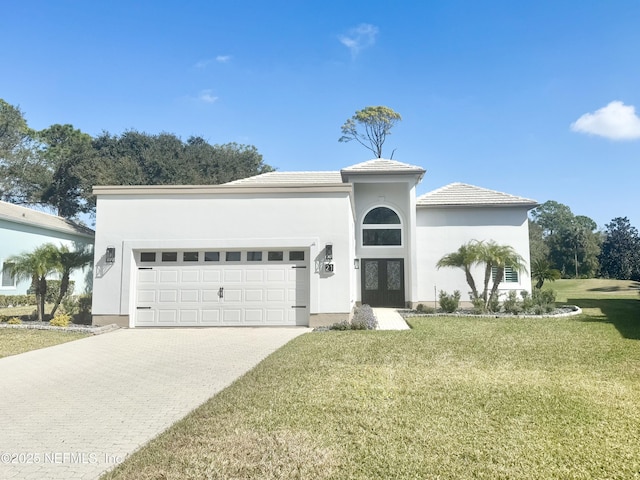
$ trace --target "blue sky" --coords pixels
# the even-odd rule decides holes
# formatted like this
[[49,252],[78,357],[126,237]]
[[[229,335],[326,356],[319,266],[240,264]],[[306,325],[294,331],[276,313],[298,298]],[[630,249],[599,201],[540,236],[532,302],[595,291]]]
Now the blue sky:
[[372,158],[370,152],[355,143],[338,143],[341,124],[358,110],[369,105],[388,105],[404,117],[385,144],[385,157],[395,148],[394,159],[424,167],[427,171],[418,194],[458,181],[544,201],[555,200],[569,205],[575,214],[591,216],[602,229],[613,217],[626,216],[640,229],[639,161],[640,147],[640,82],[640,4],[637,0],[478,1],[259,1],[53,1],[3,2],[1,24],[5,45],[1,52],[0,97],[22,109],[31,128],[41,129],[56,123],[68,123],[91,135],[135,129],[149,133],[172,132],[185,139],[196,134],[213,143],[237,142],[255,145],[269,164],[281,170],[334,170]]

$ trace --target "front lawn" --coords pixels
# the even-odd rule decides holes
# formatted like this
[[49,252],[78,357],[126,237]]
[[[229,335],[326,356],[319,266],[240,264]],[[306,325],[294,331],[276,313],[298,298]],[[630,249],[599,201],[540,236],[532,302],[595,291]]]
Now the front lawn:
[[[329,479],[640,479],[640,301],[630,293],[626,298],[614,297],[607,291],[593,291],[593,299],[576,291],[572,300],[625,302],[625,306],[585,307],[590,314],[566,319],[412,318],[413,330],[396,332],[317,332],[298,337],[232,385],[136,453],[104,479],[265,479],[288,478]],[[608,318],[609,312],[618,312],[619,318]]]
[[33,350],[47,347],[86,337],[87,334],[80,332],[69,332],[54,330],[21,329],[15,328],[0,328],[0,358],[18,354]]

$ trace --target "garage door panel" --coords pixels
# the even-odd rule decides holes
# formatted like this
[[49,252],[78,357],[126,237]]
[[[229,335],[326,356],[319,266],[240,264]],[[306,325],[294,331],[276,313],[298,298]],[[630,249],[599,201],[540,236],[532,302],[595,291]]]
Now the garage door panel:
[[267,281],[270,282],[282,282],[286,281],[287,274],[288,272],[283,268],[277,268],[279,269],[268,270],[267,273]]
[[280,308],[276,309],[266,309],[266,319],[267,323],[276,324],[281,324],[286,323],[286,317],[285,308]]
[[199,282],[200,274],[200,270],[190,269],[188,270],[183,270],[181,273],[181,283],[195,282]]
[[217,290],[201,290],[202,302],[207,303],[219,303],[220,300],[219,295],[219,290],[215,289]]
[[243,289],[239,288],[224,288],[224,296],[222,300],[223,303],[238,303],[242,302],[243,298],[242,297]]
[[245,301],[248,302],[262,302],[264,299],[263,289],[245,289]]
[[178,295],[178,291],[173,289],[169,290],[161,290],[159,291],[158,302],[161,303],[173,303],[177,302]]
[[143,326],[152,326],[156,324],[156,310],[137,310],[136,321],[136,325]]
[[269,287],[266,292],[266,298],[267,302],[285,302],[286,294],[286,290],[283,288],[274,289]]
[[185,325],[189,324],[190,325],[198,325],[199,309],[180,309],[180,314],[179,323]]
[[247,282],[263,282],[264,280],[264,271],[262,270],[248,270],[246,271],[246,275],[245,277]]
[[157,320],[159,324],[166,324],[168,325],[173,324],[177,324],[178,317],[178,313],[176,309],[170,309],[168,310],[158,310]]
[[230,323],[239,324],[242,319],[242,310],[239,308],[231,308],[222,310],[222,319],[223,323]]
[[205,283],[220,283],[222,278],[221,274],[222,272],[218,270],[204,270],[203,272],[203,276],[202,281]]
[[171,283],[173,284],[178,283],[178,270],[166,270],[162,271],[162,269],[159,273],[159,283]]
[[157,271],[150,269],[139,269],[138,274],[138,282],[140,285],[147,284],[153,284],[157,283]]
[[198,302],[199,300],[199,290],[195,289],[191,290],[183,289],[181,290],[180,291],[180,301],[183,302]]
[[223,280],[226,284],[227,282],[231,283],[238,283],[242,282],[242,270],[240,269],[225,269],[223,272]]
[[202,309],[201,312],[201,324],[220,324],[221,321],[220,310],[216,309]]
[[264,315],[262,309],[257,309],[245,308],[245,322],[258,323],[264,323]]
[[138,302],[141,303],[155,303],[156,301],[156,291],[155,289],[153,290],[139,290],[138,293]]

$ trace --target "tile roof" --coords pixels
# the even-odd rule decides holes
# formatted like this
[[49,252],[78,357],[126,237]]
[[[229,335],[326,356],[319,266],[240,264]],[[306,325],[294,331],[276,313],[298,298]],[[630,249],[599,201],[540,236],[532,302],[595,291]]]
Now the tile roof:
[[462,183],[453,183],[427,193],[417,198],[417,206],[427,207],[434,206],[527,206],[531,208],[537,206],[537,202],[533,200],[471,185]]
[[224,185],[232,185],[239,186],[243,185],[252,186],[275,185],[309,185],[338,184],[343,183],[340,172],[334,171],[293,172],[285,172],[275,171],[237,180],[223,184]]
[[0,220],[35,226],[60,232],[79,235],[90,238],[94,237],[95,233],[92,229],[63,218],[17,205],[6,202],[0,201]]
[[342,174],[367,173],[376,173],[399,174],[407,173],[424,175],[425,171],[422,167],[387,159],[378,158],[353,165],[340,170]]

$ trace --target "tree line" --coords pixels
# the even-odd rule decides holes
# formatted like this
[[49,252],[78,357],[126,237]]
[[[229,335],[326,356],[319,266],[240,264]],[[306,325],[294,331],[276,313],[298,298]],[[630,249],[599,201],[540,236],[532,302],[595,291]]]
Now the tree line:
[[597,223],[587,216],[574,215],[569,206],[550,200],[532,210],[529,228],[532,278],[540,284],[546,279],[552,280],[558,278],[591,278],[598,277],[640,281],[640,236],[637,229],[631,225],[627,217],[616,217],[606,224],[604,231],[598,230]]
[[271,171],[272,167],[264,163],[262,156],[254,146],[234,143],[212,145],[200,136],[193,136],[184,141],[173,133],[150,134],[132,130],[119,134],[104,132],[94,138],[69,124],[56,124],[39,131],[29,128],[22,110],[0,99],[0,199],[13,203],[46,206],[64,218],[74,218],[83,213],[95,214],[95,198],[92,192],[93,185],[155,185],[188,184],[200,185],[219,184]]

